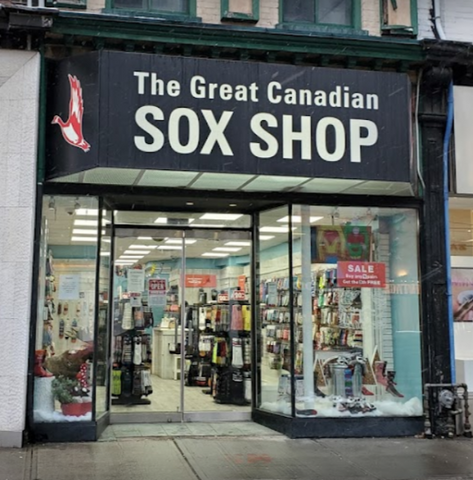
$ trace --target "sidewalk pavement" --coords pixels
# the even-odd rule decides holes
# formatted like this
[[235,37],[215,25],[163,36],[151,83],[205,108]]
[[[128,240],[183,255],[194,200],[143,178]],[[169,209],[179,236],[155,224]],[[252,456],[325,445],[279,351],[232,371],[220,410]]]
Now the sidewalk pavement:
[[[257,435],[252,424],[194,424],[189,435],[186,426],[174,425],[163,426],[145,425],[140,426],[128,425],[115,426],[97,443],[36,445],[20,450],[0,449],[0,480],[244,480],[252,479],[267,480],[352,480],[386,479],[391,480],[450,480],[473,479],[473,442],[467,439],[445,440],[429,440],[410,438],[384,439],[354,439],[292,440],[261,427]],[[152,433],[153,426],[158,433],[168,426],[168,433],[157,435]],[[174,437],[167,436],[172,430]]]

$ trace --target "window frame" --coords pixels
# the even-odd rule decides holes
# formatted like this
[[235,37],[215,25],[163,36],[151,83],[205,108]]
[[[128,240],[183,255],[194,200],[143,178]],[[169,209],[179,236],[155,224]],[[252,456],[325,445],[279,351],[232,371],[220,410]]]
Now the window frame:
[[77,2],[58,1],[52,0],[46,0],[46,6],[48,7],[59,8],[78,9],[86,9],[87,7],[87,0],[77,0]]
[[[196,4],[197,0],[187,0],[189,6],[188,13],[184,13],[167,11],[146,9],[139,10],[128,8],[114,6],[115,0],[106,0],[106,4],[103,13],[110,13],[119,14],[130,16],[146,16],[153,17],[158,16],[169,20],[188,21],[200,21],[201,19],[197,17],[197,8]],[[149,6],[150,0],[146,0]],[[85,1],[87,0],[80,0]]]
[[259,21],[259,0],[252,0],[252,14],[247,14],[239,12],[231,12],[229,6],[230,0],[220,0],[221,6],[221,21],[230,21],[251,22],[255,23]]
[[[360,34],[361,33],[367,33],[362,31],[361,12],[361,0],[351,0],[352,4],[352,17],[350,25],[319,23],[316,22],[317,5],[315,5],[314,18],[312,22],[288,22],[284,21],[284,2],[289,0],[279,0],[279,23],[277,27],[285,29],[300,30],[307,30],[325,32],[354,33]],[[317,0],[311,0],[316,4]]]
[[417,0],[410,0],[410,6],[411,26],[406,25],[390,24],[384,23],[384,1],[391,1],[393,7],[397,4],[397,0],[382,0],[379,2],[380,6],[380,15],[381,35],[397,35],[417,37],[418,33],[418,9]]

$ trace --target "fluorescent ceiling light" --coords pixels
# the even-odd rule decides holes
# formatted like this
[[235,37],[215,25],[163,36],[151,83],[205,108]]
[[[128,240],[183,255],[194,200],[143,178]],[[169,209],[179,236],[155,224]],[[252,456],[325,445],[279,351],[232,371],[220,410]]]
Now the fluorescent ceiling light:
[[144,257],[145,256],[128,255],[122,254],[124,255],[121,255],[119,259],[121,260],[122,259],[140,259]]
[[103,256],[110,256],[110,252],[100,252],[100,255]]
[[155,249],[158,247],[155,245],[134,245],[134,244],[129,246],[130,249],[143,249],[148,250]]
[[[262,227],[258,230],[261,232],[276,233],[288,233],[289,231],[289,227],[287,226],[275,227],[268,226],[264,227]],[[293,227],[292,230],[295,230],[295,227]]]
[[216,247],[218,248],[214,248],[213,251],[230,252],[237,252],[241,250],[241,248],[235,247]]
[[244,215],[240,214],[225,214],[211,213],[207,213],[200,217],[201,220],[224,220],[233,221],[238,219]]
[[[293,215],[292,218],[292,222],[295,223],[301,223],[301,216],[295,215]],[[313,223],[325,217],[321,216],[311,216],[310,219],[310,223]],[[289,221],[289,216],[286,216],[278,220],[277,221],[277,222],[284,223],[288,223]]]
[[152,237],[142,236],[137,237],[138,240],[152,240]]
[[276,237],[272,235],[261,235],[260,234],[259,239],[263,241],[270,240]]
[[227,257],[230,255],[227,253],[209,252],[201,254],[204,257]]
[[182,246],[174,245],[176,246],[168,245],[162,245],[157,248],[160,250],[182,250]]
[[74,221],[74,225],[77,226],[87,226],[96,227],[96,229],[98,225],[98,221],[96,220],[89,220],[75,219]]
[[181,224],[181,225],[186,223],[190,224],[195,221],[194,220],[193,218],[178,218],[174,219],[174,218],[169,219],[166,217],[159,217],[153,222],[156,224]]
[[248,242],[242,241],[233,241],[225,243],[225,245],[230,246],[243,246],[241,247],[247,246],[251,246],[251,242],[247,241]]
[[86,237],[76,236],[72,236],[71,241],[76,242],[97,242],[97,238],[95,237]]
[[104,242],[111,243],[111,239],[109,238],[102,238],[103,243]]
[[125,254],[135,255],[138,254],[143,254],[143,256],[148,254],[152,251],[148,250],[149,251],[143,250],[125,250]]
[[222,224],[194,224],[191,226],[198,228],[223,228],[226,226]]
[[97,235],[98,231],[97,229],[73,229],[72,233],[75,235],[80,234],[78,235],[88,234],[93,235]]
[[75,214],[81,216],[98,216],[98,209],[91,209],[83,208],[79,208],[75,210]]
[[[181,244],[182,246],[182,239],[172,239],[168,238],[165,242],[167,244]],[[185,239],[185,244],[188,245],[194,244],[198,241],[195,239]]]

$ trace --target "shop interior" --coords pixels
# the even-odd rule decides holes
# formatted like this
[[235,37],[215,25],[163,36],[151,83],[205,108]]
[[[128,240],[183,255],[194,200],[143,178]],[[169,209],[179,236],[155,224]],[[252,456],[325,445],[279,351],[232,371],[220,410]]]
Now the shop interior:
[[[98,226],[98,198],[91,197],[50,196],[44,199],[35,365],[34,412],[36,422],[91,420],[91,404],[95,401],[96,417],[104,413],[152,413],[219,412],[231,414],[251,411],[252,400],[259,409],[279,414],[315,417],[365,416],[421,416],[421,385],[417,229],[417,214],[409,209],[350,207],[294,206],[290,216],[288,205],[263,211],[259,215],[257,276],[252,278],[251,216],[239,213],[215,213],[211,211],[150,212],[102,210],[102,226]],[[342,262],[384,269],[367,284],[358,280],[350,285],[340,275]],[[252,365],[252,339],[251,318],[254,313],[256,325],[258,369]],[[256,287],[256,312],[252,312],[251,288]],[[252,383],[257,385],[257,398],[252,398]],[[291,353],[291,330],[294,336],[294,357]],[[95,308],[98,316],[98,329],[94,331]]]

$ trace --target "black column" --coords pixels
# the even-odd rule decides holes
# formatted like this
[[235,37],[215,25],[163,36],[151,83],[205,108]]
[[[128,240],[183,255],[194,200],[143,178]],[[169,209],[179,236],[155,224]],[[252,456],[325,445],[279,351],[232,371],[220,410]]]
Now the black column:
[[423,337],[423,378],[425,383],[447,383],[451,381],[451,372],[448,300],[447,295],[447,278],[445,232],[448,227],[445,223],[443,145],[446,125],[448,88],[452,73],[448,69],[432,68],[424,74],[421,86],[421,106],[419,114],[420,130],[421,128],[422,171],[425,187],[423,194],[424,204],[421,214],[420,233],[420,241]]

